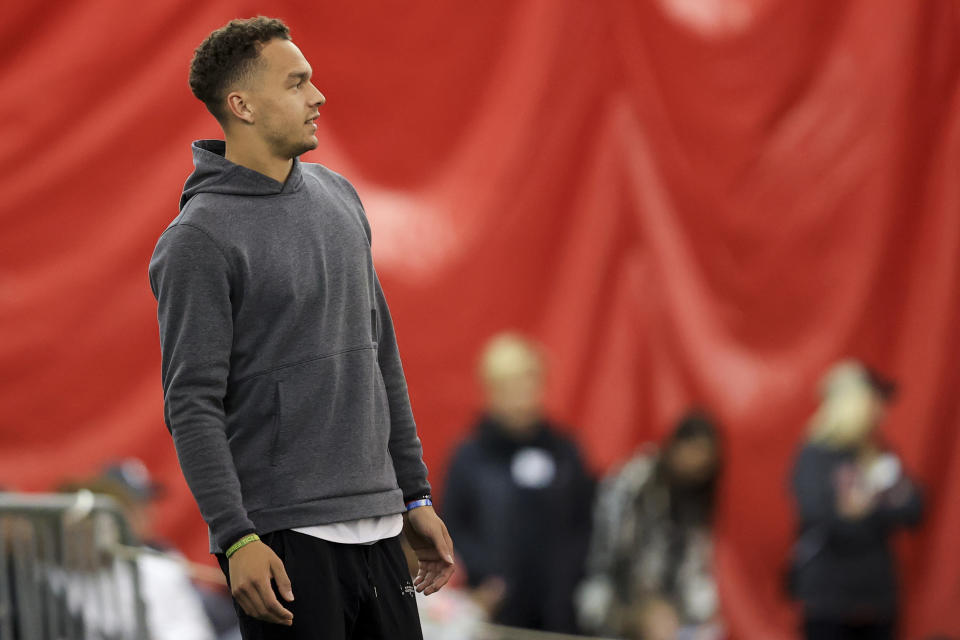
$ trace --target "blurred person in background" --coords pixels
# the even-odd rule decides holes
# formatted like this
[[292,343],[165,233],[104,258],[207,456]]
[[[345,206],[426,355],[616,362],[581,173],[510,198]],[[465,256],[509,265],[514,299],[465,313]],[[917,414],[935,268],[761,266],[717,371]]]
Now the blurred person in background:
[[588,575],[578,590],[577,607],[582,626],[591,633],[615,635],[629,639],[664,640],[678,637],[715,638],[723,634],[718,615],[718,598],[712,563],[712,525],[722,454],[719,434],[712,417],[699,410],[687,411],[659,449],[647,446],[601,483],[594,514],[594,527],[587,567]]
[[[63,493],[89,492],[113,498],[140,546],[125,551],[133,554],[139,580],[139,594],[145,606],[148,640],[204,640],[240,638],[235,616],[216,628],[213,620],[224,620],[223,613],[233,607],[225,591],[199,590],[191,578],[191,566],[177,550],[157,538],[153,525],[152,507],[162,488],[154,483],[144,463],[135,457],[106,464],[98,476],[84,481],[67,481],[58,488]],[[112,634],[133,629],[134,622],[131,616],[134,609],[133,577],[119,555],[110,554],[91,560],[91,573],[65,577],[69,600],[75,613],[83,616],[89,630]],[[104,592],[121,599],[106,606],[99,596]],[[213,568],[195,567],[208,578],[220,573]],[[115,590],[108,587],[111,582],[121,587]]]
[[442,509],[467,571],[469,585],[483,594],[495,623],[533,629],[570,633],[578,631],[572,607],[572,592],[580,578],[588,540],[593,483],[584,465],[577,445],[545,416],[543,405],[545,366],[541,351],[524,337],[508,332],[491,338],[482,355],[479,371],[486,398],[486,409],[477,422],[470,438],[460,446],[451,460]]
[[799,511],[799,533],[793,556],[790,589],[803,606],[805,636],[810,640],[894,639],[898,614],[898,590],[894,559],[890,544],[891,534],[899,527],[915,525],[922,519],[923,504],[920,490],[905,473],[900,459],[885,447],[878,428],[884,419],[887,403],[893,396],[896,386],[857,361],[844,361],[831,368],[822,384],[822,403],[810,422],[809,437],[799,453],[792,472],[792,487]]

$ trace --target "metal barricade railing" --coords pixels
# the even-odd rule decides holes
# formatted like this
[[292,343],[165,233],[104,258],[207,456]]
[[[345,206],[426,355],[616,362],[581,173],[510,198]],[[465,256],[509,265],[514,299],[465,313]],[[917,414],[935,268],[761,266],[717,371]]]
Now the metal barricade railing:
[[[136,540],[117,503],[109,497],[82,490],[72,494],[28,494],[0,492],[0,640],[147,640],[146,609],[142,595],[137,559],[144,553],[152,553]],[[482,623],[471,640],[605,640],[534,631]],[[219,571],[199,566],[217,575],[198,574],[194,576],[220,583]]]
[[38,494],[0,493],[0,638],[22,640],[143,640],[147,639],[145,606],[140,594],[140,578],[135,557],[117,553],[117,549],[138,544],[117,504],[110,498],[83,490],[74,494]]

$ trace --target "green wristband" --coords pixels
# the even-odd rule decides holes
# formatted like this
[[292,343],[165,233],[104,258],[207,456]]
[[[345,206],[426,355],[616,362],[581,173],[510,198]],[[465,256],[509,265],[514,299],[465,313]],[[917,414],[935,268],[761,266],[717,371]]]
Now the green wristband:
[[261,540],[257,534],[250,534],[242,538],[229,547],[225,554],[228,559],[238,550],[243,547],[252,542]]

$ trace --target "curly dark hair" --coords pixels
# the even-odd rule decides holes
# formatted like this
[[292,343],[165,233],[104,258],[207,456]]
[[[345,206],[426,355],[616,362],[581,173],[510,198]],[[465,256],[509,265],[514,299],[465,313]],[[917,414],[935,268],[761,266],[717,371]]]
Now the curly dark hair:
[[195,50],[190,69],[189,82],[192,92],[207,108],[219,122],[224,123],[227,115],[225,100],[228,89],[252,70],[264,45],[275,38],[290,40],[290,29],[279,19],[258,16],[254,18],[233,20],[224,26],[212,32]]

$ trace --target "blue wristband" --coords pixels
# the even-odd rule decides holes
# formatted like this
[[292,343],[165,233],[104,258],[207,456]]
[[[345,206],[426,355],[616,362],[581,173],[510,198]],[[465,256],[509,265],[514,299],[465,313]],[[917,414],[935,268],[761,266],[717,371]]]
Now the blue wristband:
[[406,510],[410,511],[416,508],[426,506],[432,506],[433,504],[431,498],[423,498],[406,503]]

